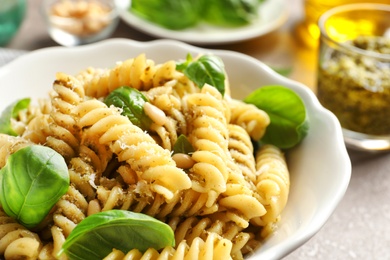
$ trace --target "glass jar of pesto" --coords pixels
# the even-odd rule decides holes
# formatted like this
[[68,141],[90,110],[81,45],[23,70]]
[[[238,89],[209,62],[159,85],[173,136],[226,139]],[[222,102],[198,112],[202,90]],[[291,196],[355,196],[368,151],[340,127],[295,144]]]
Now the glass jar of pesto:
[[372,4],[353,4],[334,8],[325,13],[319,20],[319,25],[321,32],[319,55],[317,91],[318,98],[322,105],[334,113],[339,120],[343,130],[345,142],[349,147],[367,150],[390,150],[390,18],[390,5]]

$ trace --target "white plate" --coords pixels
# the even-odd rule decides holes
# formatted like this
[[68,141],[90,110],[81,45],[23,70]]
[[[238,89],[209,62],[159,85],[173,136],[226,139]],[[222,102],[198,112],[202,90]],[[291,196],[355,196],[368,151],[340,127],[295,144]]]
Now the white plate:
[[120,16],[125,23],[147,34],[157,37],[178,40],[194,44],[205,45],[233,43],[250,39],[264,35],[280,27],[287,19],[288,15],[285,0],[266,0],[259,8],[258,12],[259,14],[257,19],[248,25],[236,28],[226,28],[204,24],[200,24],[194,27],[183,30],[171,30],[157,25],[141,18],[128,11],[130,0],[115,0],[118,7]]
[[161,63],[171,59],[175,60],[184,59],[189,52],[194,56],[200,53],[207,53],[211,52],[221,57],[226,67],[232,89],[232,97],[237,98],[242,98],[255,89],[263,85],[272,84],[280,84],[292,89],[302,98],[306,106],[310,122],[310,128],[307,136],[301,144],[287,153],[291,177],[290,195],[277,231],[266,240],[259,250],[247,259],[280,259],[302,245],[308,240],[323,226],[342,198],[349,183],[351,172],[351,164],[343,140],[341,128],[335,116],[321,106],[313,92],[306,86],[281,76],[259,61],[251,57],[235,52],[219,50],[207,50],[171,40],[160,40],[149,42],[138,42],[121,39],[114,39],[75,48],[55,47],[38,50],[20,57],[0,69],[0,111],[16,99],[27,97],[46,97],[55,77],[55,73],[60,71],[65,73],[74,74],[89,66],[105,68],[112,67],[117,62],[145,53],[147,57]]

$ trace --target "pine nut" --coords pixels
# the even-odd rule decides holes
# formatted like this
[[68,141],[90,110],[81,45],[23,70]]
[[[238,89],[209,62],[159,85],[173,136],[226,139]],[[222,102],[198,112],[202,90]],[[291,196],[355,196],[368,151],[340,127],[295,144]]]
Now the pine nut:
[[101,211],[101,207],[98,200],[96,199],[92,200],[91,200],[88,205],[87,214],[89,216],[93,214],[97,213]]
[[177,153],[173,155],[172,158],[176,163],[176,166],[182,169],[188,169],[192,167],[195,163],[195,161],[189,155],[182,153]]
[[148,102],[146,102],[143,107],[144,109],[145,114],[151,118],[154,123],[161,126],[165,124],[167,120],[167,118],[164,112],[159,108]]

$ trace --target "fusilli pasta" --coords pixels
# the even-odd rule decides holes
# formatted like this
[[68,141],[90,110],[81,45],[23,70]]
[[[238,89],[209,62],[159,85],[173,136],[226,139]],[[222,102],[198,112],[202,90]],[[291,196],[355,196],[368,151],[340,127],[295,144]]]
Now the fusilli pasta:
[[[32,104],[12,121],[18,136],[0,135],[0,169],[6,165],[9,155],[28,145],[38,144],[50,147],[63,156],[67,164],[71,184],[66,194],[61,197],[35,232],[27,229],[0,210],[0,254],[9,260],[19,256],[31,259],[57,259],[57,254],[73,229],[85,218],[99,212],[118,209],[144,213],[168,224],[174,231],[176,246],[169,246],[159,250],[150,248],[144,252],[134,248],[125,253],[115,248],[103,259],[241,259],[261,245],[262,239],[271,232],[287,202],[289,189],[289,174],[283,151],[271,145],[264,145],[256,152],[252,140],[258,141],[263,135],[270,121],[268,115],[256,107],[231,98],[229,88],[224,96],[211,85],[198,86],[182,72],[176,70],[176,62],[172,60],[159,64],[141,55],[118,63],[111,68],[87,68],[75,75],[57,73],[47,99],[41,100],[38,106]],[[151,127],[145,130],[132,123],[128,117],[122,114],[122,108],[106,105],[103,101],[106,96],[121,86],[127,86],[139,90],[148,100],[143,108],[152,121]],[[181,135],[185,136],[194,151],[174,154],[173,148]],[[28,252],[18,247],[28,247]],[[64,254],[59,259],[68,259]]]

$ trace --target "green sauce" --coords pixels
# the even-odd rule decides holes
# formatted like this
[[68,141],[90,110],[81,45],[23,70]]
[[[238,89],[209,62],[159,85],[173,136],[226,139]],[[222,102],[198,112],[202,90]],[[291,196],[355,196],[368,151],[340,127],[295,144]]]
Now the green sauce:
[[[343,128],[357,132],[373,135],[390,135],[390,59],[379,59],[354,53],[345,54],[345,52],[329,48],[321,56],[318,74],[318,97],[322,105],[334,113],[339,120]],[[390,54],[390,38],[367,36],[362,36],[348,43],[355,47],[373,52],[385,54]]]

